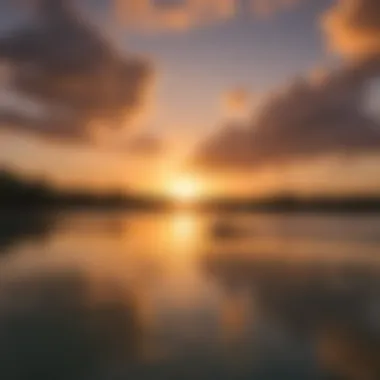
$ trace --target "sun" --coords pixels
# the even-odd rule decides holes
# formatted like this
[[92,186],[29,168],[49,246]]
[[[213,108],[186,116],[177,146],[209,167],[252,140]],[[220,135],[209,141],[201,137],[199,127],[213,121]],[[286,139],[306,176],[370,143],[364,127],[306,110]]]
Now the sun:
[[171,196],[175,199],[184,202],[188,202],[193,201],[200,197],[201,190],[199,182],[195,178],[187,177],[183,177],[177,179],[172,182],[170,189]]

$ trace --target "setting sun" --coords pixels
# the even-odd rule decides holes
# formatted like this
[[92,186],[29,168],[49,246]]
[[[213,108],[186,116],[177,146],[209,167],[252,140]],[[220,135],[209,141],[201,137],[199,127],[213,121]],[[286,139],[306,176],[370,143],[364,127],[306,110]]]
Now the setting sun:
[[199,182],[193,178],[188,177],[184,178],[180,178],[172,182],[171,188],[169,189],[172,197],[178,200],[187,202],[192,201],[196,199],[200,196],[201,191]]

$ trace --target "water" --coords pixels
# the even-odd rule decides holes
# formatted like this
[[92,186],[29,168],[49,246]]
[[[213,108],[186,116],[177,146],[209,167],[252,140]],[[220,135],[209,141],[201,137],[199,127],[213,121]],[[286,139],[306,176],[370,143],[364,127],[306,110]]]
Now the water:
[[[265,380],[332,379],[376,380],[380,378],[380,216],[336,215],[241,215],[227,216],[179,211],[174,213],[150,214],[96,213],[63,213],[55,217],[15,215],[4,216],[0,225],[0,373],[1,379],[71,379],[261,379]],[[243,232],[234,238],[217,240],[210,232],[212,224],[221,218]]]

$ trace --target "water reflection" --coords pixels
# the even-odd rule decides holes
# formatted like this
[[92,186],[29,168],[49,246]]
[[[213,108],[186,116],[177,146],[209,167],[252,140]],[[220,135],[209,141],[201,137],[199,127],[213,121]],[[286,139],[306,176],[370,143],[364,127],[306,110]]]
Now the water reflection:
[[266,344],[273,340],[282,357],[286,357],[291,352],[296,352],[295,346],[311,348],[310,356],[316,360],[320,370],[330,371],[344,379],[361,380],[379,379],[380,373],[380,268],[367,268],[343,264],[336,266],[299,263],[279,263],[262,260],[244,260],[232,257],[212,257],[205,261],[205,267],[209,274],[218,281],[225,290],[227,304],[240,293],[249,294],[255,313],[255,329],[261,335],[264,331]]
[[[378,257],[372,253],[380,248],[379,239],[363,241],[380,225],[378,219],[362,221],[345,216],[334,231],[332,221],[327,217],[328,232],[320,216],[315,220],[309,216],[305,222],[289,217],[245,216],[236,221],[236,225],[254,226],[255,237],[216,242],[208,232],[216,215],[201,215],[187,211],[170,214],[84,214],[60,216],[38,245],[27,242],[3,250],[5,255],[0,258],[0,377],[11,380],[36,379],[165,379],[234,379],[283,380],[330,379],[330,375],[349,380],[370,380],[379,378],[380,326],[380,268]],[[333,237],[341,248],[339,253],[326,251],[318,257],[314,252],[316,246],[328,246],[327,241]],[[288,255],[303,248],[303,255]],[[350,235],[348,243],[343,240],[348,230]],[[299,243],[306,235],[309,243]],[[298,237],[297,232],[301,224],[303,229]],[[272,250],[261,250],[265,244]]]
[[379,336],[373,335],[368,331],[359,326],[348,325],[344,323],[341,325],[333,325],[324,327],[317,338],[317,342],[316,346],[317,356],[323,368],[333,373],[340,375],[342,379],[363,380],[375,380],[380,378],[380,369]]
[[54,219],[44,214],[37,214],[31,213],[27,214],[23,213],[15,214],[3,211],[0,218],[0,254],[5,254],[12,245],[27,240],[35,240],[42,239],[48,235],[49,230],[53,227]]
[[[124,368],[126,361],[137,357],[140,347],[142,329],[138,317],[134,296],[128,293],[115,281],[108,279],[90,279],[84,272],[63,269],[56,271],[43,272],[1,283],[0,344],[0,372],[2,378],[12,380],[84,379],[104,372],[109,373]],[[97,289],[101,289],[101,293],[97,294]]]
[[199,225],[199,221],[194,213],[187,211],[189,212],[184,212],[173,214],[171,221],[171,236],[173,240],[182,246],[183,249],[188,244],[196,243],[199,238],[198,234],[200,233]]

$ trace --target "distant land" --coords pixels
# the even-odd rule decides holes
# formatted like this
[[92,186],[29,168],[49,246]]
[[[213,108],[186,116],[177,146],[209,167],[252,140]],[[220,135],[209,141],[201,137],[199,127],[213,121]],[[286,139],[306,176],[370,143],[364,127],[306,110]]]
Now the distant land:
[[45,181],[28,179],[12,172],[11,171],[0,171],[0,208],[16,209],[31,209],[68,208],[115,208],[148,209],[161,209],[169,207],[169,200],[159,197],[148,197],[121,191],[98,192],[87,189],[59,189],[55,188]]
[[10,171],[0,169],[0,209],[19,210],[47,210],[57,208],[77,208],[134,210],[163,211],[178,208],[188,208],[205,211],[234,212],[376,212],[380,212],[380,194],[376,196],[325,197],[301,198],[288,194],[280,194],[263,199],[232,198],[205,199],[190,203],[177,202],[169,197],[159,196],[149,196],[123,191],[97,192],[85,189],[59,190],[44,181],[27,179]]

